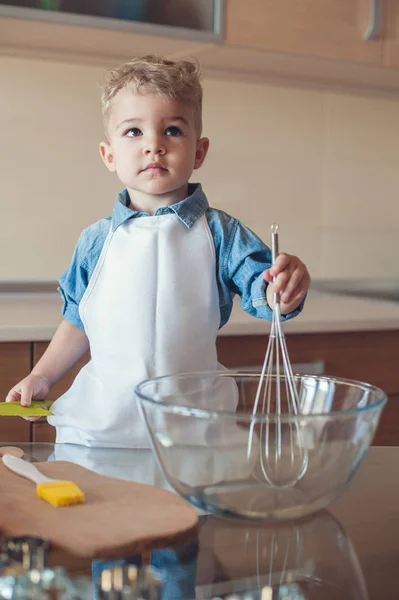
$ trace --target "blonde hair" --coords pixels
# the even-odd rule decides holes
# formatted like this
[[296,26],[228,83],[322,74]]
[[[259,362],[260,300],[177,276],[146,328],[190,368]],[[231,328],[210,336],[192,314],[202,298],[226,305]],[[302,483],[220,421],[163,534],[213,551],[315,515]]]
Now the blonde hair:
[[118,68],[107,70],[101,90],[101,105],[103,118],[105,126],[109,117],[113,99],[124,88],[131,86],[138,94],[141,90],[181,101],[191,106],[193,110],[195,123],[199,137],[202,131],[202,88],[200,82],[200,69],[199,64],[195,59],[189,60],[171,61],[159,56],[149,55],[143,57],[135,58],[122,64]]

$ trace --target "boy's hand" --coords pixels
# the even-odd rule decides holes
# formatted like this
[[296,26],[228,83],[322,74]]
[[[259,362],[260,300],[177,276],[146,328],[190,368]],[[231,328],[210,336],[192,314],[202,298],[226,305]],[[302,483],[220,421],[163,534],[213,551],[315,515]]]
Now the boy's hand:
[[[9,392],[5,400],[7,402],[20,402],[22,406],[30,406],[32,399],[38,398],[44,400],[49,393],[51,386],[49,382],[45,378],[38,375],[30,374],[25,378],[14,386]],[[42,421],[46,419],[45,417],[22,417],[29,421]]]
[[[304,263],[297,256],[281,253],[277,258],[274,265],[269,269],[265,270],[263,274],[265,281],[269,283],[267,287],[267,299],[269,306],[273,307],[273,292],[280,292],[280,305],[282,314],[287,314],[296,309],[304,298],[308,290],[310,283],[310,275]],[[274,276],[277,279],[273,282]]]

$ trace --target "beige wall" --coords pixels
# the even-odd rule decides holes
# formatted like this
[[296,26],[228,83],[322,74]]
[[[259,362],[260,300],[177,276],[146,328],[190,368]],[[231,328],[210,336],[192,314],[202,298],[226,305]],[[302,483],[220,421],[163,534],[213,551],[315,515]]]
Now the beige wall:
[[[205,167],[192,178],[201,180],[212,205],[238,216],[268,242],[270,223],[277,221],[281,227],[280,249],[300,255],[308,264],[313,277],[399,276],[399,234],[399,102],[320,91],[295,89],[250,83],[205,79],[204,133],[211,138],[211,149]],[[0,279],[56,279],[68,264],[78,235],[83,227],[111,212],[120,184],[102,165],[97,149],[101,134],[97,85],[103,69],[0,57],[0,129],[1,135],[0,220]]]

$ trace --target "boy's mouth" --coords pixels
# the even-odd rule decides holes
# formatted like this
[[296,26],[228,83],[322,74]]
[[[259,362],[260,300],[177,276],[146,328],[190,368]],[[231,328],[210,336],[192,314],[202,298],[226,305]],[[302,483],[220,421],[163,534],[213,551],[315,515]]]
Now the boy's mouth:
[[166,171],[168,170],[159,163],[151,163],[145,167],[142,171]]

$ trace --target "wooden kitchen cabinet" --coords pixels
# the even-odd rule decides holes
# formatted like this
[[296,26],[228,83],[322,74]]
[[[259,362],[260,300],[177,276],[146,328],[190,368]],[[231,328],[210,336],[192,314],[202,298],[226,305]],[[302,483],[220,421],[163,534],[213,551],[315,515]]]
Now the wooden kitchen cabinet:
[[[399,331],[363,331],[359,332],[338,332],[303,334],[286,334],[289,355],[292,363],[324,363],[324,374],[331,376],[360,380],[381,387],[388,394],[399,394]],[[228,367],[253,366],[262,366],[268,340],[266,335],[260,336],[219,336],[218,341],[218,357],[220,362]]]
[[399,394],[390,394],[388,398],[388,402],[382,413],[379,426],[373,441],[373,445],[380,446],[399,446]]
[[[42,59],[47,58],[87,65],[99,64],[103,68],[116,65],[135,56],[151,53],[174,56],[195,56],[211,76],[227,75],[237,80],[255,76],[257,81],[275,80],[298,83],[302,81],[309,85],[320,84],[331,89],[399,94],[398,0],[225,0],[224,35],[211,38],[200,36],[192,29],[182,30],[184,37],[177,36],[167,29],[148,31],[148,25],[137,24],[134,31],[123,31],[72,23],[64,14],[59,22],[31,18],[21,12],[16,18],[9,15],[10,7],[0,8],[0,54]],[[380,9],[381,28],[377,37],[371,41],[365,35],[371,21],[373,1]]]
[[[364,381],[382,388],[388,396],[388,402],[384,409],[378,430],[373,444],[387,446],[392,445],[399,446],[399,331],[370,331],[368,332],[343,332],[287,335],[288,352],[292,363],[306,364],[310,367],[324,365],[323,373],[327,375]],[[218,340],[218,359],[223,365],[234,368],[247,367],[258,367],[262,365],[267,344],[267,336],[221,336]]]
[[[302,334],[287,334],[288,353],[295,368],[301,365],[310,373],[315,366],[317,373],[363,381],[380,387],[387,393],[389,400],[383,412],[378,431],[374,440],[374,445],[399,445],[399,330],[390,331],[370,331]],[[1,398],[4,399],[9,389],[29,373],[33,365],[40,359],[48,343],[0,343],[0,384]],[[220,336],[217,341],[218,359],[225,366],[234,368],[247,367],[258,367],[262,365],[268,339],[266,335]],[[55,430],[46,422],[31,424],[20,417],[12,418],[0,418],[0,442],[29,441],[31,432],[31,441],[40,442],[53,442],[55,437]],[[69,388],[78,372],[90,357],[87,353],[68,374],[52,388],[49,399],[54,400]]]
[[[79,371],[89,360],[89,354],[87,353],[78,362],[63,378],[54,385],[49,394],[48,399],[54,401],[65,392],[69,389]],[[55,428],[51,426],[46,422],[34,422],[32,428],[32,442],[53,442],[55,439]],[[36,364],[44,353],[48,345],[48,342],[38,342],[33,344],[33,365]]]
[[[370,0],[245,0],[226,0],[226,31],[225,38],[226,44],[256,49],[268,52],[284,53],[344,61],[363,63],[370,65],[382,65],[383,53],[383,42],[381,38],[371,41],[364,39],[370,16]],[[383,0],[382,7],[385,15],[387,0]]]
[[[27,342],[25,343],[0,343],[0,401],[4,401],[9,390],[22,379],[29,374],[31,361],[31,344]],[[24,442],[29,442],[29,422],[19,417],[0,417],[0,442],[2,443],[19,441]]]

